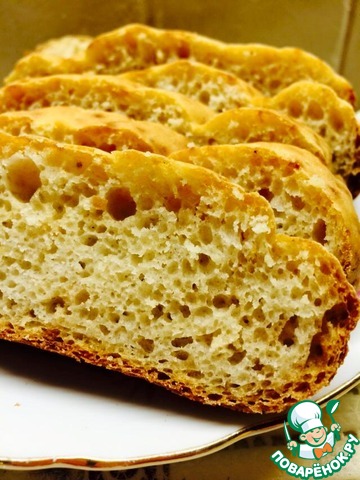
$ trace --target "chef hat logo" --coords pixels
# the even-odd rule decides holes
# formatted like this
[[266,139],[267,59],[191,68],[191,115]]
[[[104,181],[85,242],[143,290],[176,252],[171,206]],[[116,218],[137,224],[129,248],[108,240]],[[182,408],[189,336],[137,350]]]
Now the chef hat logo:
[[305,400],[294,405],[289,411],[287,416],[289,425],[295,430],[302,433],[306,433],[315,428],[323,427],[322,418],[322,412],[320,407],[314,402],[310,400]]

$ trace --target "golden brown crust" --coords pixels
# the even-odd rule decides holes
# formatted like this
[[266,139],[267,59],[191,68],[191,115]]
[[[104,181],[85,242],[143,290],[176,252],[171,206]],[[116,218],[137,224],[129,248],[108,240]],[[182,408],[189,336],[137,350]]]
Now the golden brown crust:
[[353,104],[355,103],[355,95],[353,89],[345,79],[333,71],[327,64],[311,54],[297,48],[277,48],[259,44],[227,44],[190,32],[178,30],[162,30],[139,24],[132,24],[98,36],[88,45],[84,45],[83,54],[77,53],[73,63],[62,63],[61,54],[57,59],[53,57],[51,62],[33,54],[21,61],[8,78],[8,82],[30,75],[77,72],[93,71],[97,73],[118,73],[129,70],[142,68],[181,59],[190,59],[231,72],[248,82],[257,89],[268,95],[273,95],[286,86],[303,79],[314,80],[328,85],[336,91],[338,95]]
[[225,144],[248,143],[260,141],[282,143],[296,146],[304,149],[310,152],[331,169],[332,167],[332,160],[331,151],[326,141],[311,129],[285,115],[266,108],[244,107],[218,114],[204,124],[195,126],[193,130],[193,135],[194,143],[198,145],[215,144]]
[[0,114],[0,130],[13,135],[29,134],[40,135],[52,139],[78,145],[92,146],[108,152],[115,150],[133,149],[161,154],[166,156],[174,151],[186,148],[188,141],[186,137],[163,125],[151,122],[132,120],[123,115],[112,112],[105,112],[97,110],[87,110],[73,106],[57,106],[25,111],[17,111]]
[[170,126],[180,133],[186,133],[193,123],[203,123],[214,115],[212,111],[201,104],[175,92],[169,92],[143,87],[110,75],[56,75],[52,76],[30,79],[26,81],[11,84],[0,89],[0,112],[41,108],[52,105],[73,105],[88,109],[93,109],[123,113],[134,119],[155,121]]

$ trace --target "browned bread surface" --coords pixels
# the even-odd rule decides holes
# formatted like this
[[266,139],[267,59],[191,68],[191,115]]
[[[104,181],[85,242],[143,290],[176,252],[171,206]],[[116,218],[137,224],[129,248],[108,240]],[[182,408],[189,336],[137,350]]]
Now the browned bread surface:
[[179,93],[141,86],[116,76],[106,75],[78,75],[59,75],[37,78],[8,85],[0,89],[0,112],[36,109],[51,106],[79,106],[86,109],[95,109],[126,114],[130,118],[160,123],[187,137],[191,141],[198,145],[213,143],[242,143],[260,141],[287,143],[307,149],[319,158],[331,168],[332,157],[330,148],[326,141],[305,125],[281,113],[261,107],[244,107],[217,114],[211,109],[197,101]]
[[136,120],[146,120],[160,123],[168,126],[180,133],[185,133],[189,131],[193,123],[203,123],[213,116],[214,112],[202,104],[178,93],[143,87],[111,75],[78,75],[57,75],[31,79],[27,81],[13,83],[0,89],[0,112],[23,110],[53,106],[79,106],[83,108],[122,113]]
[[302,398],[307,398],[329,382],[346,355],[349,336],[359,317],[359,301],[354,289],[347,281],[338,260],[316,242],[276,233],[273,213],[267,201],[255,193],[249,193],[207,169],[152,154],[133,151],[105,153],[95,149],[54,143],[48,140],[0,134],[1,295],[0,336],[5,339],[22,342],[146,379],[194,400],[250,412],[280,412]]
[[327,142],[310,128],[284,114],[279,113],[270,109],[257,107],[243,107],[217,114],[204,124],[194,125],[191,138],[196,145],[226,144],[249,143],[260,141],[282,143],[296,146],[309,151],[330,169],[332,169],[332,159],[331,150]]
[[313,55],[297,48],[279,48],[258,44],[227,44],[189,31],[173,30],[163,30],[140,24],[130,24],[110,32],[99,35],[89,42],[87,40],[82,43],[82,48],[77,48],[71,62],[66,54],[61,53],[62,48],[66,53],[77,41],[75,36],[59,40],[60,44],[56,53],[53,40],[51,50],[46,44],[43,48],[43,56],[40,49],[21,60],[9,76],[7,82],[30,76],[35,76],[58,73],[76,73],[90,71],[109,74],[119,73],[130,70],[145,68],[152,65],[163,64],[182,59],[194,60],[235,74],[266,95],[273,95],[290,84],[300,80],[313,80],[328,85],[335,90],[340,97],[354,104],[355,96],[351,85],[324,62]]
[[105,112],[97,110],[87,110],[74,106],[57,106],[37,109],[14,111],[0,114],[0,130],[13,135],[33,134],[43,136],[55,140],[78,145],[91,146],[109,152],[115,150],[135,149],[141,151],[148,151],[166,156],[173,152],[187,147],[188,141],[186,137],[158,123],[132,120],[125,116],[114,112]]

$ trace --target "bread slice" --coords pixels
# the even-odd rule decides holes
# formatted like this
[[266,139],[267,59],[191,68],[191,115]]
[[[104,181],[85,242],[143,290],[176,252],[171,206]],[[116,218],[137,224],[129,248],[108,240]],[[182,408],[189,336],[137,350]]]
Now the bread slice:
[[176,91],[199,101],[218,113],[235,108],[241,107],[257,106],[275,110],[301,121],[325,139],[329,143],[332,153],[333,171],[341,175],[346,179],[351,175],[360,154],[356,149],[359,139],[359,132],[354,109],[349,103],[339,98],[335,92],[328,86],[312,81],[302,81],[296,82],[271,98],[265,97],[235,76],[218,69],[195,62],[184,60],[130,72],[121,75],[121,77],[149,87],[163,89],[169,91]]
[[135,149],[141,151],[147,151],[167,156],[172,152],[186,148],[188,143],[187,138],[171,129],[157,123],[133,120],[123,115],[112,112],[105,112],[97,110],[87,110],[74,106],[56,106],[24,111],[15,111],[0,114],[0,131],[14,135],[33,134],[72,144],[90,146],[109,152],[116,150]]
[[271,141],[294,144],[310,151],[331,167],[331,151],[325,140],[301,123],[275,111],[258,107],[236,109],[216,115],[212,110],[196,101],[176,92],[170,92],[138,85],[111,75],[58,75],[32,79],[22,82],[14,83],[0,89],[0,112],[4,112],[42,108],[50,106],[79,106],[83,108],[124,113],[131,118],[160,123],[186,136],[197,145],[212,143],[240,143],[258,141]]
[[188,149],[173,153],[170,158],[195,164],[212,170],[226,177],[249,192],[257,191],[269,201],[275,215],[277,231],[296,237],[309,238],[319,242],[339,259],[350,282],[360,289],[360,223],[353,205],[352,197],[342,181],[334,175],[310,153],[294,146],[272,143],[254,143],[248,144],[209,146]]
[[93,39],[91,36],[77,35],[66,35],[61,37],[48,40],[37,45],[32,51],[28,52],[18,60],[12,72],[5,78],[4,82],[9,83],[33,77],[39,77],[51,74],[80,73],[84,73],[84,55],[88,46]]
[[[272,96],[292,83],[304,79],[313,80],[328,85],[336,91],[338,95],[353,104],[355,103],[355,95],[352,86],[328,65],[313,55],[297,48],[279,48],[258,44],[229,44],[187,31],[159,29],[139,24],[131,24],[95,37],[90,43],[84,42],[82,51],[77,50],[73,63],[69,63],[67,56],[64,62],[62,53],[55,59],[53,54],[50,61],[45,47],[44,61],[41,57],[41,50],[31,54],[20,61],[6,80],[10,82],[29,75],[34,76],[57,73],[68,73],[92,71],[98,73],[115,74],[130,70],[145,68],[153,65],[167,63],[181,59],[190,59],[231,72],[268,96]],[[66,50],[69,39],[65,42],[60,38],[61,46]]]
[[214,116],[214,112],[202,104],[177,93],[143,87],[111,75],[100,76],[76,75],[61,75],[37,78],[22,82],[13,83],[0,89],[0,112],[20,110],[25,110],[50,106],[64,106],[73,105],[88,109],[94,109],[122,113],[136,120],[144,120],[161,123],[170,127],[179,133],[186,133],[193,123],[202,123]]
[[192,133],[192,139],[195,146],[199,146],[217,144],[227,144],[250,143],[261,141],[287,144],[296,146],[309,151],[330,169],[333,169],[331,150],[327,142],[310,128],[284,114],[279,113],[270,109],[257,107],[243,107],[237,109],[231,110],[218,114],[202,125],[194,125]]
[[272,98],[266,98],[262,106],[284,113],[293,118],[301,121],[320,135],[329,143],[332,153],[332,170],[348,180],[355,170],[360,161],[360,152],[358,147],[360,140],[360,130],[357,123],[354,109],[346,102],[342,100],[328,87],[314,82],[302,81],[290,86]]
[[235,108],[252,105],[257,99],[260,104],[264,100],[264,96],[257,90],[247,83],[231,73],[201,63],[188,60],[179,60],[171,63],[149,67],[141,70],[134,70],[121,74],[120,77],[145,86],[171,91],[179,92],[204,104],[216,112],[219,113],[223,111]]
[[54,143],[48,140],[0,134],[1,242],[1,283],[0,338],[21,342],[145,379],[193,400],[249,412],[281,412],[298,400],[307,398],[331,380],[346,355],[349,336],[359,317],[359,300],[353,288],[347,281],[338,260],[316,242],[276,234],[273,214],[268,202],[256,193],[245,193],[241,188],[208,170],[164,157],[130,150],[108,154],[95,149]]

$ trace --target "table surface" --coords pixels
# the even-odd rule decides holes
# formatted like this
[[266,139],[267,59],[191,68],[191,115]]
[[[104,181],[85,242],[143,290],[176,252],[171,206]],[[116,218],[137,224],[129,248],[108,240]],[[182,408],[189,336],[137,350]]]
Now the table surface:
[[[287,472],[280,469],[275,463],[270,460],[270,456],[278,450],[291,458],[286,449],[286,443],[283,430],[278,430],[240,441],[215,453],[193,460],[164,465],[120,471],[91,471],[64,469],[57,468],[42,470],[20,471],[0,470],[0,480],[127,480],[208,480],[280,480],[293,478]],[[360,384],[340,398],[340,405],[336,415],[336,420],[341,426],[341,437],[337,444],[337,450],[340,451],[345,444],[349,433],[360,439]],[[345,465],[331,476],[331,480],[360,480],[360,443],[355,448],[355,453]],[[337,454],[336,450],[328,457],[327,462],[331,462]],[[301,466],[301,460],[297,459],[296,462]],[[324,465],[325,461],[319,462]]]

